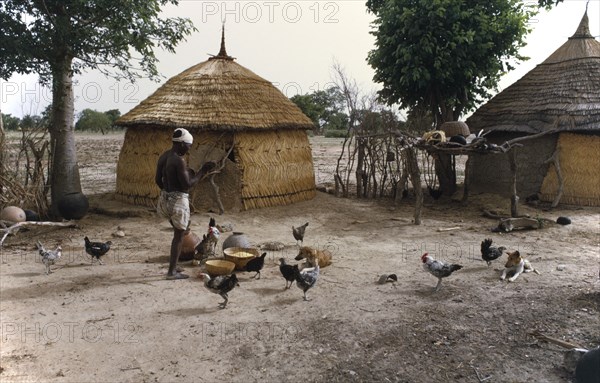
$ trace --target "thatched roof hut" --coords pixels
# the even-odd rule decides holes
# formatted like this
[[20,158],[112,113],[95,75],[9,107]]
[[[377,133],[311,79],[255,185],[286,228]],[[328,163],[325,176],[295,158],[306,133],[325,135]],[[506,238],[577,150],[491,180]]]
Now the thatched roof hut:
[[[306,130],[314,129],[312,121],[302,113],[300,109],[268,81],[235,62],[226,52],[223,38],[219,54],[186,70],[170,79],[150,96],[118,120],[117,124],[128,128],[119,158],[116,193],[119,198],[131,203],[152,206],[160,192],[154,182],[155,167],[159,155],[171,146],[170,138],[174,128],[187,128],[195,138],[189,160],[190,167],[197,170],[204,161],[216,161],[226,156],[229,148],[233,147],[222,172],[215,179],[225,210],[240,210],[292,203],[313,198],[316,193],[311,149]],[[214,208],[216,201],[213,189],[205,180],[192,191],[192,204],[196,209]]]
[[[492,132],[487,136],[492,142],[500,143],[515,137],[533,134],[555,129],[559,132],[530,141],[518,150],[518,190],[524,197],[538,192],[544,200],[552,201],[556,197],[559,187],[555,166],[547,161],[556,151],[564,180],[564,187],[561,202],[586,205],[600,205],[600,174],[597,170],[600,166],[600,82],[600,43],[590,34],[587,11],[573,36],[544,61],[477,110],[466,122],[473,133],[482,129]],[[510,180],[508,160],[498,162],[498,156],[478,156],[474,162],[471,184],[474,191],[509,193]]]

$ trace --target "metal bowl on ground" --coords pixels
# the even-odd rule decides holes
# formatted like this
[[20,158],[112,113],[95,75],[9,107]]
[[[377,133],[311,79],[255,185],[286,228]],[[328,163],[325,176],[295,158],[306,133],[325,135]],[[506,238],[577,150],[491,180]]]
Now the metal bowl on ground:
[[225,259],[229,261],[234,263],[237,270],[243,270],[248,262],[252,259],[260,255],[259,250],[255,248],[243,247],[231,247],[224,250],[224,255]]
[[213,260],[215,259],[206,261],[205,266],[207,273],[212,276],[219,275],[228,275],[232,273],[236,265],[232,262],[225,260]]

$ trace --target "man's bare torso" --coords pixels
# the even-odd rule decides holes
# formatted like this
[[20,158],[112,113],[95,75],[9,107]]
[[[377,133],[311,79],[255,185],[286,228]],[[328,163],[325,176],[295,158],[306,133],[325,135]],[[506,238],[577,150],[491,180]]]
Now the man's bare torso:
[[186,175],[182,172],[188,172],[184,158],[176,154],[173,150],[169,150],[161,155],[158,162],[158,167],[159,171],[162,175],[162,189],[168,192],[178,191],[187,193],[188,189],[184,187],[182,181]]

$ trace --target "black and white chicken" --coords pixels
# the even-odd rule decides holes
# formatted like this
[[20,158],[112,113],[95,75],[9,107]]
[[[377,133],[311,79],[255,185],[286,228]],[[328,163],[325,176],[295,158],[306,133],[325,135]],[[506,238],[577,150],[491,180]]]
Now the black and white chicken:
[[307,301],[309,300],[306,295],[308,290],[312,288],[316,283],[318,279],[320,270],[318,263],[315,267],[311,268],[304,268],[301,272],[296,264],[294,265],[295,279],[298,287],[303,290],[304,294],[304,300]]
[[292,232],[294,239],[298,242],[299,240],[301,244],[303,244],[303,240],[305,233],[306,228],[309,224],[308,222],[303,225],[296,227],[292,226]]
[[51,273],[50,266],[55,264],[62,256],[62,248],[59,244],[54,251],[45,249],[41,242],[37,241],[37,248],[41,257],[42,257],[42,262],[45,266],[47,275]]
[[[296,279],[296,274],[295,269],[297,269],[297,266],[290,265],[286,264],[286,262],[284,258],[279,259],[280,263],[279,270],[286,281],[286,285],[285,289],[289,289],[293,283]],[[288,283],[289,281],[289,285],[288,287]]]
[[435,288],[435,291],[438,291],[441,287],[442,279],[451,275],[454,271],[459,270],[463,268],[463,266],[456,264],[449,264],[442,261],[436,260],[432,257],[426,253],[422,255],[421,260],[422,260],[424,269],[433,275],[438,278],[438,283]]
[[87,236],[84,238],[85,244],[85,250],[87,254],[91,255],[92,259],[92,266],[94,263],[94,257],[98,260],[101,265],[103,265],[101,258],[104,255],[109,251],[112,244],[112,241],[102,242],[91,242]]
[[200,273],[199,275],[200,279],[204,281],[204,286],[207,290],[211,292],[219,295],[224,298],[224,302],[219,303],[219,308],[224,309],[228,302],[228,293],[234,289],[234,287],[239,286],[238,280],[236,275],[234,274],[227,276],[218,276],[211,278],[208,274]]
[[502,247],[497,247],[492,245],[493,242],[491,238],[488,238],[481,242],[481,255],[483,260],[487,263],[488,267],[490,266],[492,261],[501,257],[503,253],[506,248],[501,246]]
[[209,220],[207,234],[203,235],[202,241],[197,245],[195,249],[197,254],[200,254],[202,259],[206,258],[210,256],[214,256],[216,252],[215,251],[221,232],[215,220],[212,216]]
[[254,258],[247,262],[244,268],[245,271],[250,272],[256,272],[256,274],[252,277],[254,278],[258,277],[259,280],[261,275],[260,273],[264,265],[265,258],[267,254],[265,251],[261,256],[257,257]]

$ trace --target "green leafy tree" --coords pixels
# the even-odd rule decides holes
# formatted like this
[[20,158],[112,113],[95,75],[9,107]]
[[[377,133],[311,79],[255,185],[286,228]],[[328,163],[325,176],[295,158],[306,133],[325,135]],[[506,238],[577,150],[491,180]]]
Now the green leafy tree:
[[39,126],[42,120],[43,119],[39,116],[35,115],[25,115],[21,120],[20,125],[21,129],[26,130],[31,130]]
[[437,125],[445,121],[458,120],[462,113],[472,109],[490,95],[490,91],[496,89],[501,75],[512,69],[510,59],[522,60],[527,59],[519,54],[519,49],[525,45],[524,38],[530,30],[528,20],[537,12],[537,7],[528,5],[519,0],[492,0],[485,2],[474,0],[369,0],[366,7],[377,16],[374,22],[375,49],[369,53],[368,61],[375,71],[374,80],[384,86],[379,96],[390,105],[397,103],[403,108],[430,109]]
[[98,0],[92,1],[70,0],[3,0],[0,4],[0,23],[3,35],[0,41],[0,78],[7,79],[15,73],[37,73],[42,83],[52,85],[52,107],[50,131],[53,160],[51,183],[52,214],[57,215],[57,203],[65,194],[81,192],[81,188],[73,129],[74,113],[73,77],[85,69],[98,70],[107,75],[132,80],[146,76],[156,79],[158,74],[154,49],[159,48],[173,53],[177,44],[194,30],[190,20],[179,18],[159,18],[160,8],[170,3],[177,6],[178,0]]
[[291,100],[314,122],[318,134],[322,134],[326,130],[337,130],[346,129],[348,122],[348,116],[344,111],[344,99],[343,95],[338,87],[331,87],[324,90],[316,91],[310,94],[292,96]]
[[107,114],[90,109],[85,109],[79,113],[79,117],[75,125],[75,129],[79,131],[90,131],[95,132],[99,131],[103,134],[111,128],[112,122],[110,118]]
[[307,94],[303,95],[295,95],[289,99],[296,104],[307,117],[309,117],[315,126],[315,128],[320,128],[320,117],[324,111],[324,107],[315,103],[315,102],[311,94]]
[[15,117],[10,114],[2,114],[2,123],[5,130],[12,130],[14,131],[19,129],[20,124],[21,120],[17,117]]
[[111,128],[115,129],[115,125],[114,124],[119,117],[121,116],[121,112],[117,109],[112,109],[105,112],[103,112],[107,115],[111,122]]

